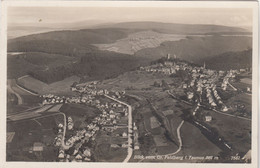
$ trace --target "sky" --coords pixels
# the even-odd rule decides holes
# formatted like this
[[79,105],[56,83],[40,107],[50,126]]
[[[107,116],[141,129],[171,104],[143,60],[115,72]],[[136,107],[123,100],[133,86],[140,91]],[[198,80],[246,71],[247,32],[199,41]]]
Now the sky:
[[81,27],[89,27],[102,24],[123,22],[142,21],[149,21],[173,23],[198,24],[210,24],[240,27],[251,27],[252,23],[252,13],[251,9],[245,8],[171,8],[162,8],[128,7],[87,7],[8,7],[7,20],[9,31],[24,32],[33,30],[25,30],[25,27],[42,27],[36,30],[49,29],[65,29]]

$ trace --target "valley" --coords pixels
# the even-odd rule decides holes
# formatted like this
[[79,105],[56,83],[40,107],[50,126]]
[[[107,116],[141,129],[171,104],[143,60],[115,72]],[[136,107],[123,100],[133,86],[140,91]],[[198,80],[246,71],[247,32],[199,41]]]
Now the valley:
[[[147,22],[130,22],[120,24],[108,25],[94,29],[68,30],[47,32],[15,38],[8,41],[7,68],[8,87],[7,94],[7,130],[8,134],[7,151],[7,161],[103,162],[134,162],[213,163],[251,163],[243,157],[251,150],[252,88],[252,38],[249,32],[241,28],[213,25],[196,25]],[[237,156],[239,160],[232,160],[232,156]]]

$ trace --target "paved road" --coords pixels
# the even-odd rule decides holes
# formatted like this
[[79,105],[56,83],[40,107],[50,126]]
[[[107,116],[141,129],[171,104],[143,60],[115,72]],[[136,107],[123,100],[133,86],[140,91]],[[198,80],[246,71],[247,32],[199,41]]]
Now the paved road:
[[63,112],[58,111],[56,112],[52,112],[52,114],[47,115],[39,117],[33,118],[33,120],[40,119],[40,118],[44,118],[56,115],[63,115],[64,119],[63,130],[63,135],[61,143],[63,144],[61,144],[64,150],[68,150],[69,148],[73,146],[74,145],[66,145],[65,142],[65,138],[67,125],[66,116]]
[[62,114],[64,118],[63,133],[62,141],[60,142],[62,142],[62,146],[64,150],[67,150],[73,146],[73,144],[71,145],[66,145],[65,142],[66,128],[67,128],[66,115],[64,113],[60,112],[60,114]]
[[233,86],[229,81],[229,80],[228,78],[227,82],[233,90],[237,91],[238,89]]
[[132,132],[132,107],[129,105],[123,102],[111,97],[107,95],[104,95],[108,98],[124,105],[128,107],[128,153],[126,157],[123,162],[128,162],[132,156],[133,152],[133,150],[132,146],[133,140],[131,136]]

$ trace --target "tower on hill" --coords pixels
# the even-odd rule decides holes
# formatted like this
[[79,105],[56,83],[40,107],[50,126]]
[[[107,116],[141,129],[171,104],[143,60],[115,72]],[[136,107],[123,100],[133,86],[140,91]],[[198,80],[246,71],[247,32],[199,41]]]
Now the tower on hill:
[[170,54],[168,52],[167,56],[167,60],[171,59],[170,58]]

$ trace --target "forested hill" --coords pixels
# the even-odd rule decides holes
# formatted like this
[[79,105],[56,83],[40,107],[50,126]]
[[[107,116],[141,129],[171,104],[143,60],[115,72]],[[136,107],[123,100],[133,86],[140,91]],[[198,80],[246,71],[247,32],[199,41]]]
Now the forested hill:
[[249,49],[244,51],[238,52],[228,52],[218,55],[217,55],[212,58],[206,58],[200,61],[203,62],[201,63],[205,62],[207,66],[207,68],[218,70],[228,70],[233,69],[248,68],[252,67],[252,49]]
[[[240,52],[248,48],[252,48],[252,38],[249,36],[233,36],[231,35],[238,32],[241,34],[248,33],[246,30],[239,28],[211,25],[189,25],[168,23],[146,22],[134,22],[130,23],[122,23],[100,28],[92,29],[56,31],[45,33],[30,35],[9,40],[7,48],[9,53],[7,58],[8,70],[7,69],[8,78],[17,78],[22,76],[28,74],[42,81],[49,83],[61,80],[72,75],[78,75],[85,78],[94,79],[104,79],[109,77],[113,77],[119,74],[136,68],[141,65],[149,64],[152,61],[164,57],[168,54],[175,55],[181,59],[196,63],[202,60],[210,57],[209,61],[215,56],[228,52]],[[138,51],[133,55],[124,54],[110,51],[102,51],[92,44],[106,44],[113,43],[120,39],[123,39],[134,33],[147,30],[155,31],[161,33],[186,34],[188,38],[177,41],[169,41],[161,43],[160,47],[142,49]],[[22,54],[12,56],[12,52],[22,52]],[[205,36],[205,34],[211,34],[215,32],[215,35]],[[219,35],[223,33],[225,36]],[[197,34],[194,36],[188,36],[191,35]]]
[[187,61],[197,63],[201,63],[201,59],[207,58],[212,59],[212,57],[228,52],[238,52],[246,50],[249,48],[252,48],[252,38],[245,36],[221,36],[216,35],[212,36],[198,37],[191,36],[186,39],[183,39],[179,41],[163,42],[159,47],[153,48],[148,48],[140,50],[134,54],[138,57],[157,58],[157,59],[162,57],[168,54],[175,55],[179,58]]

